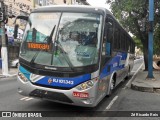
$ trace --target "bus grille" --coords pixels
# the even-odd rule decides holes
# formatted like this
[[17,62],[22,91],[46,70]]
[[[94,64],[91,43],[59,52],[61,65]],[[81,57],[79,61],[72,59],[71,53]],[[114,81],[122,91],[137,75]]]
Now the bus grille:
[[62,87],[56,86],[52,86],[41,84],[35,83],[31,83],[34,85],[42,87],[50,88],[54,89],[67,90],[72,89],[70,88]]
[[73,103],[73,101],[68,98],[65,94],[61,93],[54,92],[42,90],[36,89],[30,93],[30,96],[41,98],[45,98],[46,99],[59,101],[69,103]]

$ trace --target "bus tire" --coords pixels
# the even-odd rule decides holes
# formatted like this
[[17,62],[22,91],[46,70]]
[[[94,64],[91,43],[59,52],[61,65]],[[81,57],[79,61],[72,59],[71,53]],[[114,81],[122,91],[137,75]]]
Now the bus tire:
[[129,79],[130,75],[130,65],[127,73],[127,76],[125,78],[126,80]]

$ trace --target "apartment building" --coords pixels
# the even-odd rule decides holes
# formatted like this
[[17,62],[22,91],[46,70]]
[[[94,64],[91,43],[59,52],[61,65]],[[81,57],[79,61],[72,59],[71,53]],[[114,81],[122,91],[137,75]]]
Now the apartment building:
[[[4,0],[4,2],[8,7],[8,12],[9,16],[15,15],[13,16],[22,15],[26,15],[30,13],[33,9],[38,7],[41,6],[52,5],[65,4],[69,5],[74,4],[79,4],[83,5],[81,4],[90,5],[85,1],[87,0]],[[10,18],[8,24],[10,26],[12,26],[13,22],[12,18],[11,20]],[[23,25],[23,21],[19,21],[22,23]]]
[[66,5],[75,4],[81,4],[90,5],[85,1],[87,0],[4,0],[4,3],[8,6],[8,10],[9,14],[17,15],[22,14],[27,14],[31,12],[31,10],[39,6],[53,5],[56,4],[54,5],[59,4],[68,4]]

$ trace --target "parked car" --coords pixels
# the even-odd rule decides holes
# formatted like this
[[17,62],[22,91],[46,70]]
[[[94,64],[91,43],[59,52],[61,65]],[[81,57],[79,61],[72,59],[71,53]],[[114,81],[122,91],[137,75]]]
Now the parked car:
[[13,59],[15,60],[11,60],[10,63],[10,67],[16,67],[17,68],[19,63],[19,59]]

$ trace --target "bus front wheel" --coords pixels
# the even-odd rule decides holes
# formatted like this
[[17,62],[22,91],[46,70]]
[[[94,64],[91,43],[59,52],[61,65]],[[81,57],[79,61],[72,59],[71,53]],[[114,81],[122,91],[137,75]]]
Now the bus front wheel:
[[130,70],[130,65],[127,73],[127,77],[126,75],[125,80],[129,79],[131,71]]
[[109,87],[109,92],[108,96],[110,96],[112,94],[113,90],[115,87],[116,80],[116,76],[115,73],[111,79]]

